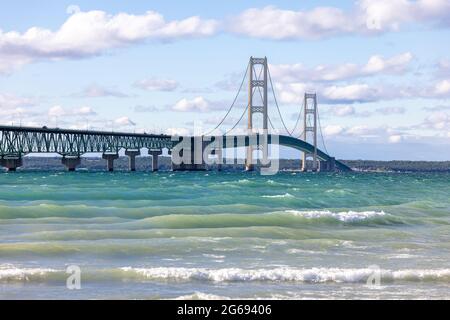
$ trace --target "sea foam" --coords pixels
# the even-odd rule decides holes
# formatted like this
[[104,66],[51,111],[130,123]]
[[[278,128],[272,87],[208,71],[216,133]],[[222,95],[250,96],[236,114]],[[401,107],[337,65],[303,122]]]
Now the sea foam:
[[359,212],[355,211],[350,211],[334,212],[327,210],[298,211],[296,210],[286,210],[285,213],[310,219],[327,218],[333,218],[343,222],[353,222],[358,221],[384,216],[386,215],[384,211],[363,211]]
[[376,273],[380,275],[382,281],[390,282],[395,281],[450,281],[450,269],[410,269],[391,271],[393,270],[376,270],[372,268],[364,268],[358,269],[346,268],[319,268],[301,269],[284,267],[269,269],[252,269],[230,268],[217,269],[173,267],[141,268],[124,267],[120,269],[127,273],[137,274],[147,279],[177,280],[191,281],[189,280],[201,281],[224,282],[245,282],[264,281],[287,282],[324,283],[326,282],[347,283],[362,283],[366,282],[368,278]]

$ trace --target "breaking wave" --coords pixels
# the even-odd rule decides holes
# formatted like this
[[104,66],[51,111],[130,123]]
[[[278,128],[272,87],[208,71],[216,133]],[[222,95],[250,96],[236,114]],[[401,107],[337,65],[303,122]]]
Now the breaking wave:
[[[131,281],[195,281],[218,282],[290,282],[313,283],[365,283],[372,276],[379,275],[381,283],[385,282],[406,281],[416,282],[429,281],[450,283],[450,269],[408,269],[394,270],[367,268],[302,268],[280,267],[269,269],[219,268],[221,269],[175,267],[161,267],[147,268],[123,267],[108,269],[82,269],[82,276],[85,281],[120,281],[124,280]],[[0,282],[29,282],[62,281],[66,279],[68,275],[65,270],[49,268],[25,268],[8,265],[2,265],[0,269]]]
[[336,219],[343,222],[352,222],[364,220],[373,218],[382,217],[386,215],[384,211],[360,211],[362,212],[353,211],[333,212],[328,210],[306,211],[288,210],[284,212],[294,215],[302,217],[309,219],[330,218]]

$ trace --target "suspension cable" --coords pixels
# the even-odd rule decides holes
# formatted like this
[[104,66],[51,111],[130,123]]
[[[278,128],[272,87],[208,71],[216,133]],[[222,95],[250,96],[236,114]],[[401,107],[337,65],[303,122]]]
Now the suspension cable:
[[243,118],[245,114],[249,107],[248,103],[247,105],[238,121],[235,124],[232,128],[225,133],[226,136],[229,132],[230,132],[236,128],[236,127],[240,122]]
[[298,125],[303,111],[304,106],[304,102],[303,100],[302,104],[299,114],[294,127],[291,132],[291,136],[293,135]]
[[322,131],[322,128],[320,120],[320,114],[316,104],[316,110],[318,118],[319,126],[320,133],[323,146],[326,153],[326,154],[330,154],[329,153],[326,147],[325,142]]
[[215,128],[204,134],[202,135],[208,135],[210,134],[220,127],[228,116],[233,108],[241,91],[245,80],[247,76],[250,65],[250,63],[248,63],[246,70],[243,77],[238,91],[230,107],[223,118],[222,119]]
[[279,115],[282,123],[284,127],[284,128],[288,134],[288,135],[292,136],[292,135],[289,130],[288,130],[283,118],[277,101],[273,84],[271,76],[270,70],[267,66],[269,78],[272,90],[272,92],[274,99],[278,112]]

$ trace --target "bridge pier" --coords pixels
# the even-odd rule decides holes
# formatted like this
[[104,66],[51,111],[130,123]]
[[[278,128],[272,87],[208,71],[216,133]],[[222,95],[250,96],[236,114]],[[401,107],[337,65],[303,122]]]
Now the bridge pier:
[[67,171],[75,171],[77,166],[81,164],[81,158],[77,156],[73,157],[73,156],[66,157],[68,156],[63,156],[62,160],[61,160],[63,165],[69,170]]
[[23,165],[23,161],[22,157],[18,156],[16,157],[5,157],[0,160],[0,165],[3,167],[7,168],[8,172],[12,172],[16,171],[17,168],[22,166]]
[[130,171],[136,171],[136,157],[140,155],[140,150],[134,149],[128,149],[125,151],[125,155],[129,157],[129,167]]
[[223,156],[223,150],[222,148],[218,148],[218,149],[213,150],[213,154],[217,155],[217,169],[218,171],[222,171],[222,166],[224,161]]
[[180,157],[183,158],[184,152],[186,152],[190,154],[189,162],[185,162],[184,160],[180,163],[174,163],[173,160],[173,154],[172,157],[172,170],[175,171],[205,171],[206,169],[206,164],[203,158],[203,151],[205,146],[202,147],[201,159],[200,163],[196,163],[196,159],[195,156],[196,152],[195,148],[188,149],[188,148],[180,150]]
[[[154,172],[158,171],[158,161],[159,155],[163,154],[162,153],[162,150],[158,149],[149,149],[148,152],[148,154],[152,156],[152,167],[151,171]],[[170,152],[169,153],[170,155]]]
[[317,171],[324,172],[334,172],[336,168],[335,167],[335,159],[334,157],[330,157],[330,159],[326,161],[320,161],[319,164],[319,170]]
[[107,170],[110,172],[114,171],[114,160],[118,159],[119,157],[118,153],[104,153],[102,156],[103,159],[107,160]]

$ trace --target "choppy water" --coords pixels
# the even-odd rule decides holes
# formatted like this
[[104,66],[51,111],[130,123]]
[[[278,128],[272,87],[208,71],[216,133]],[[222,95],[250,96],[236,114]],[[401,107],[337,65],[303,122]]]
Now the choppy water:
[[[20,172],[0,175],[0,298],[65,298],[136,298],[141,299],[170,298],[319,298],[450,298],[450,174],[309,174],[283,173],[270,177],[246,173],[111,173]],[[78,265],[81,269],[81,290],[67,290],[65,268],[70,265]],[[379,285],[367,285],[367,280],[379,278]]]

